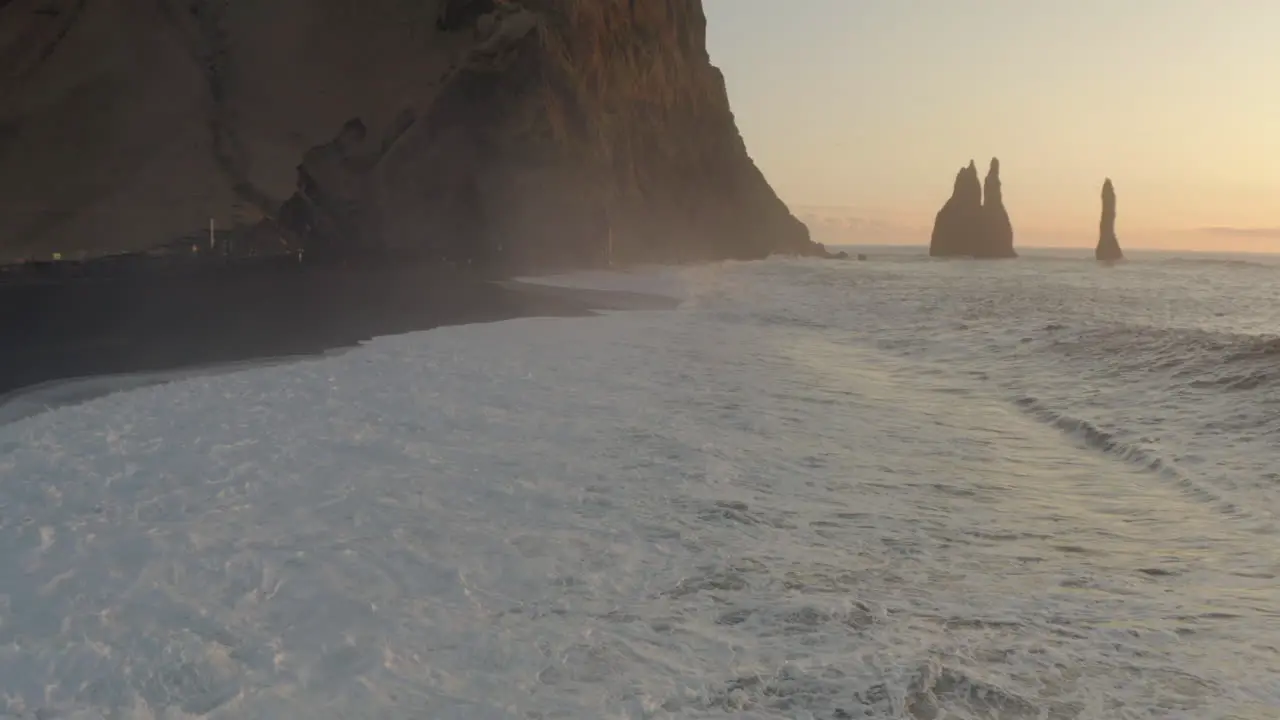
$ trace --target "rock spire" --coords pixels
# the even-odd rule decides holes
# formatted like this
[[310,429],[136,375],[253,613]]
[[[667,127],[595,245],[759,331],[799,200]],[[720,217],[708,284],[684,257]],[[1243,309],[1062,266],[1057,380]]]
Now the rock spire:
[[1099,239],[1095,251],[1095,256],[1098,261],[1105,262],[1114,262],[1120,260],[1124,257],[1115,232],[1116,206],[1116,197],[1112,181],[1107,177],[1102,187],[1101,197],[1102,201],[1102,210],[1099,229]]

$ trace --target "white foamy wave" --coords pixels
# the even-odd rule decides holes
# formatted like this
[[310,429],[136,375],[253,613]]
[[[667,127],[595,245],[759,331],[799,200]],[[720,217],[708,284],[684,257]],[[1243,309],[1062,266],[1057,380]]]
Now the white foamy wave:
[[665,266],[639,266],[622,269],[577,271],[576,272],[518,278],[518,282],[568,288],[639,293],[657,295],[683,300],[690,299],[722,272],[726,264],[712,264],[708,265],[675,267]]
[[[1274,556],[1260,535],[1138,466],[1095,453],[959,374],[874,348],[848,328],[870,323],[836,303],[876,270],[854,263],[848,272],[780,261],[665,270],[692,292],[679,310],[630,312],[575,319],[526,319],[383,338],[333,358],[187,378],[103,396],[0,426],[0,717],[419,718],[915,718],[1100,720],[1104,718],[1268,718],[1275,705]],[[654,279],[641,273],[630,288],[653,293]]]
[[[184,379],[280,364],[290,364],[308,359],[290,358],[270,359],[216,364],[162,372],[128,373],[50,381],[0,396],[0,426],[50,410],[79,403],[106,395]],[[344,353],[350,348],[339,348],[313,357],[323,357]]]

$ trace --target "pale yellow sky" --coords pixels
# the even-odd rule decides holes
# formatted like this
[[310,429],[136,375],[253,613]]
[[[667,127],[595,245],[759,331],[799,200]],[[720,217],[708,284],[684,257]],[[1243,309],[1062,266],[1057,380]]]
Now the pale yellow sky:
[[[1005,198],[1021,244],[1092,245],[1096,240],[1101,182],[1110,175],[1119,195],[1118,230],[1125,245],[1280,252],[1280,2],[1267,0],[794,0],[706,0],[711,58],[724,69],[737,118],[751,153],[784,199],[805,214],[805,206],[841,206],[820,214],[858,218],[889,242],[926,242],[933,215],[949,194],[956,170],[973,158],[983,170],[993,154],[1001,159]],[[1207,233],[1206,226],[1248,230]]]

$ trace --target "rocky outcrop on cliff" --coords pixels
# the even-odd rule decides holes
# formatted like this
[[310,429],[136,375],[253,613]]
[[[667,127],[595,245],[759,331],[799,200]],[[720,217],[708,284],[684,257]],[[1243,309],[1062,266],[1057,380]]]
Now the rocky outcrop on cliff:
[[1116,195],[1111,181],[1108,177],[1104,182],[1101,193],[1102,205],[1099,234],[1099,240],[1095,250],[1095,256],[1098,261],[1105,262],[1114,262],[1124,259],[1115,231],[1116,209]]
[[142,248],[203,232],[212,217],[220,228],[253,227],[257,244],[325,249],[394,248],[521,268],[589,264],[608,257],[621,262],[760,257],[771,253],[826,254],[778,198],[750,157],[736,127],[721,74],[711,63],[705,47],[705,18],[698,0],[365,0],[279,0],[269,3],[228,3],[223,0],[157,0],[151,3],[86,3],[81,0],[8,0],[0,8],[0,259],[82,251],[95,254]]
[[984,182],[980,182],[975,163],[972,161],[957,174],[952,194],[936,216],[930,244],[930,256],[942,257],[1007,258],[1015,257],[1012,225],[1004,205],[998,158],[993,158]]

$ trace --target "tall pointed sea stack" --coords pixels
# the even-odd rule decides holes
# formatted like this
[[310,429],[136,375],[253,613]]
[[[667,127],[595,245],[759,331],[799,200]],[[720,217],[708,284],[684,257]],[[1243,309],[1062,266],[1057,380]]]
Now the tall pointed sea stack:
[[1013,231],[1010,219],[1003,202],[1002,186],[999,174],[1000,167],[998,158],[992,157],[984,184],[983,212],[985,235],[978,252],[973,253],[977,257],[1002,258],[1010,258],[1018,256],[1013,248]]
[[981,258],[1007,258],[1016,257],[1013,247],[1013,233],[1011,223],[1003,202],[998,160],[993,158],[986,180],[985,194],[974,162],[961,169],[956,178],[952,195],[937,214],[930,244],[930,255],[939,257],[958,256]]
[[1115,231],[1116,207],[1116,197],[1112,181],[1107,177],[1102,188],[1102,212],[1101,216],[1099,240],[1095,250],[1095,258],[1102,262],[1113,262],[1124,259]]
[[980,241],[982,233],[982,190],[975,164],[972,160],[968,166],[961,168],[956,177],[952,195],[936,215],[930,246],[930,255],[939,257],[971,255],[970,248]]

